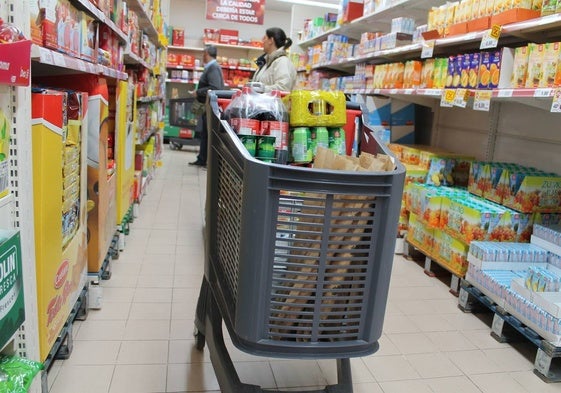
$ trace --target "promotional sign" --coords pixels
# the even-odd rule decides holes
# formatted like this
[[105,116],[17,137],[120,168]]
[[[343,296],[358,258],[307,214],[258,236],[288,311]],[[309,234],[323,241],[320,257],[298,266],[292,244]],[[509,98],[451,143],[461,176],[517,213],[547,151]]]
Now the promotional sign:
[[26,40],[17,42],[0,44],[0,84],[6,84],[16,86],[29,86],[31,77],[30,73],[31,65],[31,40]]
[[19,232],[15,233],[3,230],[0,233],[0,347],[3,347],[6,343],[18,329],[25,319],[23,289],[23,281],[20,238]]
[[219,20],[242,23],[255,24],[262,25],[263,23],[265,8],[265,0],[247,0],[243,1],[231,0],[207,0],[206,9],[206,20]]

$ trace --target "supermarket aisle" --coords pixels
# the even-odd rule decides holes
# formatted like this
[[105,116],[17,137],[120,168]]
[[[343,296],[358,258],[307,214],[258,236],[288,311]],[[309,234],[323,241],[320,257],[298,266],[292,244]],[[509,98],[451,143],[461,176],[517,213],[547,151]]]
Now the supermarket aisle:
[[[75,323],[75,348],[69,360],[56,362],[49,374],[50,393],[114,393],[219,392],[207,351],[201,353],[195,350],[192,334],[195,309],[203,268],[202,222],[207,171],[187,166],[195,157],[195,153],[184,151],[171,151],[166,148],[163,167],[159,170],[140,207],[140,215],[131,226],[125,250],[113,264],[113,277],[104,283],[104,304],[102,310],[91,310],[87,320]],[[498,392],[523,393],[561,392],[561,384],[547,385],[532,373],[535,349],[527,344],[517,344],[516,349],[508,344],[500,344],[490,337],[490,317],[464,314],[457,309],[457,299],[448,293],[447,286],[437,279],[426,277],[419,265],[396,256],[384,332],[379,352],[372,356],[352,360],[355,393],[430,392],[447,393]],[[310,388],[335,382],[335,361],[299,361],[257,358],[235,351],[230,344],[231,353],[242,380],[269,388]]]

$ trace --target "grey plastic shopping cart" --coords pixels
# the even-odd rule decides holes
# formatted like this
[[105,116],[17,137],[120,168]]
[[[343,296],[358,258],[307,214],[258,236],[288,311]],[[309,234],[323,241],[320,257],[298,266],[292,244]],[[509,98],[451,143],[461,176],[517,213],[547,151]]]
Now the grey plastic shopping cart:
[[[267,392],[260,387],[241,382],[224,343],[222,327],[224,321],[234,346],[250,354],[271,357],[306,359],[337,359],[338,383],[316,392],[352,392],[350,358],[373,354],[378,348],[378,340],[381,335],[392,265],[405,172],[399,161],[394,171],[377,173],[324,170],[266,163],[251,157],[226,121],[221,119],[219,101],[229,96],[227,92],[210,92],[209,97],[209,144],[205,236],[205,271],[197,307],[195,330],[197,348],[202,349],[207,341],[212,363],[222,391],[227,393]],[[382,144],[378,144],[380,153],[391,154]]]

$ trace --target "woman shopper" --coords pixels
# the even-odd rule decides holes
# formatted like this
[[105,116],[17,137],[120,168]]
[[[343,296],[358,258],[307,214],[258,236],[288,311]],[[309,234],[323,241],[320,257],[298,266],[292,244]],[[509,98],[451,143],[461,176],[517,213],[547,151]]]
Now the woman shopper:
[[[195,93],[197,102],[206,103],[207,95],[209,90],[224,90],[224,82],[222,70],[216,59],[217,55],[217,48],[211,45],[207,45],[204,50],[203,54],[204,70],[199,80],[198,87]],[[199,133],[201,141],[199,153],[195,161],[189,163],[189,165],[206,167],[207,159],[208,140],[207,119],[206,111],[199,117],[195,131]]]
[[266,30],[263,40],[264,55],[257,60],[260,67],[254,76],[253,81],[263,83],[265,92],[269,92],[273,90],[287,91],[288,92],[292,90],[296,81],[296,70],[286,51],[292,44],[292,40],[288,38],[283,30],[277,27],[273,27]]

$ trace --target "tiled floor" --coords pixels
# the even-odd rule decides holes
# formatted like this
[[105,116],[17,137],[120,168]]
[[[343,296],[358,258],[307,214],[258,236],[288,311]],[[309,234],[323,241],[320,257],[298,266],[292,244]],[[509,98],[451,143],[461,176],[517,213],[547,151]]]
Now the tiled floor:
[[[112,265],[113,277],[103,282],[104,302],[102,310],[91,310],[86,322],[76,322],[74,348],[70,359],[54,363],[48,377],[51,393],[111,393],[220,392],[207,351],[200,352],[195,349],[192,333],[196,302],[203,271],[203,251],[202,228],[207,171],[186,166],[196,155],[188,151],[171,151],[166,147],[164,162],[140,206],[140,215],[131,226],[131,233],[126,240],[126,249]],[[497,343],[490,335],[490,317],[462,313],[457,307],[457,299],[448,292],[447,284],[425,275],[419,265],[396,255],[380,351],[373,355],[352,360],[354,393],[405,392],[468,393],[483,392],[536,393],[561,392],[561,384],[547,385],[532,373],[535,348],[526,343],[511,345]],[[231,355],[243,381],[274,389],[301,390],[336,382],[335,361],[297,361],[253,357],[236,350],[227,340]]]

